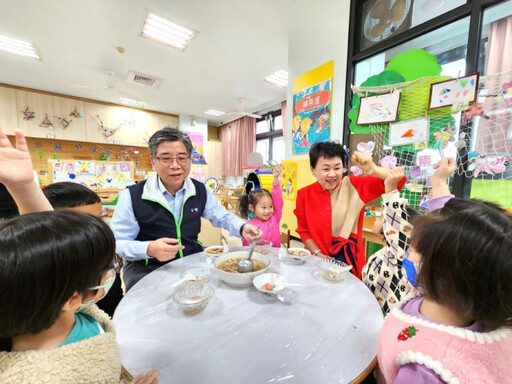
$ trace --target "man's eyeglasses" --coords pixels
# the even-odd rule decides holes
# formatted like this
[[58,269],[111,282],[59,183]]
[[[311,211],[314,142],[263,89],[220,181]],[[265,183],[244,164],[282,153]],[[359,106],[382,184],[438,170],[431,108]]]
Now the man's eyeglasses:
[[172,165],[175,159],[177,163],[179,165],[188,165],[190,157],[188,156],[181,156],[175,157],[164,156],[160,157],[156,157],[156,158],[161,164],[166,165]]

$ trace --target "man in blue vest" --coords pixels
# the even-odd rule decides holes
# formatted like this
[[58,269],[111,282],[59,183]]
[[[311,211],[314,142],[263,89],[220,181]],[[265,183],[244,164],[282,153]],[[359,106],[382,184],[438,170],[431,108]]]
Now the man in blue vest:
[[225,209],[204,184],[189,177],[191,166],[192,143],[189,137],[177,129],[165,128],[154,133],[149,140],[149,149],[153,168],[156,172],[144,181],[130,187],[120,193],[115,212],[111,222],[111,227],[116,238],[116,250],[127,262],[123,269],[123,279],[127,290],[147,274],[174,259],[203,251],[197,237],[201,228],[201,217],[207,219],[215,226],[224,228],[234,236],[242,236],[250,242],[260,236],[256,228]]

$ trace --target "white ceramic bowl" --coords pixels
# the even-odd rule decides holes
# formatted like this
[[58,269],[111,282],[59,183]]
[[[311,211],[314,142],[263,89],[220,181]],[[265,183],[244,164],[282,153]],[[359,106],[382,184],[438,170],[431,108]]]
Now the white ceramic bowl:
[[311,252],[304,248],[292,247],[287,249],[287,254],[286,252],[287,257],[293,261],[300,263],[305,262],[306,259],[310,256],[311,256]]
[[263,293],[268,294],[276,294],[282,290],[285,286],[288,281],[286,277],[282,275],[274,273],[264,273],[254,277],[253,284],[257,290]]
[[322,259],[315,264],[319,269],[321,273],[322,277],[323,277],[327,280],[334,281],[339,281],[353,268],[345,263],[336,261],[328,259]]
[[217,257],[224,254],[229,252],[229,247],[226,245],[217,245],[215,246],[210,246],[204,249],[204,252],[209,256],[213,257]]
[[265,255],[260,254],[255,252],[253,254],[252,259],[261,261],[267,266],[260,270],[252,272],[245,273],[241,273],[227,272],[222,270],[218,268],[220,264],[232,258],[248,258],[248,251],[237,251],[235,252],[230,252],[217,257],[214,263],[216,273],[222,281],[228,284],[239,286],[247,286],[251,285],[254,278],[256,276],[266,272],[270,266],[270,262],[269,258]]
[[192,314],[199,312],[206,306],[209,300],[212,296],[214,291],[210,285],[191,285],[187,284],[181,286],[177,290],[174,295],[174,300],[179,304],[181,308],[185,313]]

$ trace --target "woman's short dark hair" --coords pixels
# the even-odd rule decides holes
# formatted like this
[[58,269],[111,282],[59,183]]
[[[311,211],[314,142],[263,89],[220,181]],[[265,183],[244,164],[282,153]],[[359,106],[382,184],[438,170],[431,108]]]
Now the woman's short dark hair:
[[319,158],[323,157],[327,159],[331,159],[339,157],[342,161],[344,168],[348,167],[347,166],[346,151],[341,144],[333,141],[326,142],[322,142],[314,144],[311,148],[309,154],[311,168],[315,168]]
[[6,339],[25,334],[36,334],[53,325],[60,315],[62,306],[76,291],[86,297],[95,292],[88,289],[99,284],[102,274],[112,262],[115,252],[115,241],[112,231],[101,219],[81,212],[56,211],[35,213],[20,216],[0,224],[0,280],[2,288],[0,292],[0,338]]
[[415,218],[411,238],[411,247],[422,256],[417,279],[423,287],[426,296],[439,304],[447,306],[459,313],[474,320],[490,330],[503,326],[512,327],[512,216],[497,205],[483,201],[454,198],[446,203],[445,208],[430,214]]
[[43,189],[43,192],[54,209],[69,208],[73,208],[79,206],[90,205],[102,202],[101,201],[100,197],[92,190],[80,184],[71,182],[58,182],[49,185]]
[[192,153],[193,149],[193,145],[191,140],[189,136],[183,132],[178,129],[169,127],[165,127],[160,130],[155,132],[149,139],[149,148],[150,156],[154,158],[156,157],[157,151],[158,146],[163,142],[168,141],[173,141],[171,142],[179,141],[183,142],[187,150],[189,157]]

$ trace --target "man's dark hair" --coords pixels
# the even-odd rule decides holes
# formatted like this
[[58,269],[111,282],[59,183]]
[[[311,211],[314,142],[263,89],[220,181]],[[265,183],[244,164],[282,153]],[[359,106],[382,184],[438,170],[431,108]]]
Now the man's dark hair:
[[169,127],[165,127],[152,135],[149,140],[149,148],[150,156],[154,158],[156,157],[157,149],[159,145],[163,142],[168,141],[173,141],[171,142],[179,141],[183,142],[187,150],[189,157],[192,153],[193,149],[193,145],[189,136],[184,133],[178,129]]
[[502,326],[512,327],[512,215],[494,204],[477,200],[462,199],[454,198],[446,203],[444,208],[427,215],[415,217],[411,238],[411,246],[421,257],[420,267],[417,279],[422,286],[426,297],[457,312],[481,324],[487,329],[492,330]]
[[101,201],[100,197],[92,190],[80,184],[71,182],[56,182],[44,188],[43,192],[54,209],[73,208],[79,206],[90,205],[102,202]]
[[309,154],[311,168],[315,168],[319,158],[323,157],[327,159],[340,158],[342,161],[344,169],[347,167],[346,151],[341,144],[331,141],[326,142],[322,142],[314,144],[311,148]]

